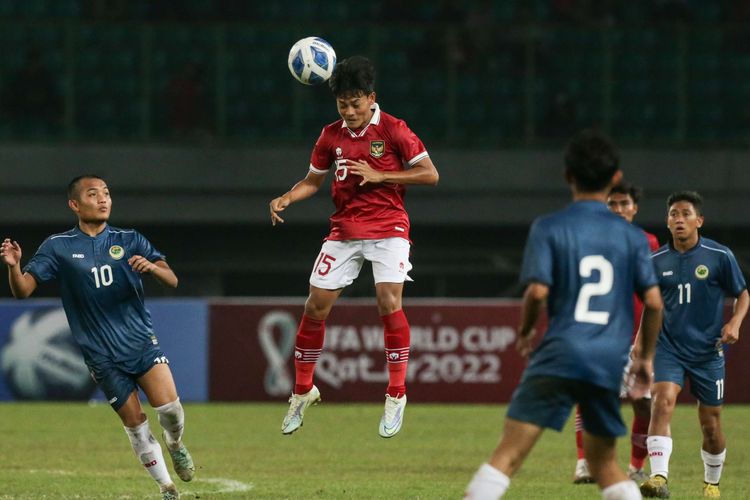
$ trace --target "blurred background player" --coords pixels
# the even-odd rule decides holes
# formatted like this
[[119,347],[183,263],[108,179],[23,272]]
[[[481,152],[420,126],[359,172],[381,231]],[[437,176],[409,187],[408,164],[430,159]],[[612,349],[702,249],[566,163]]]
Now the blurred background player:
[[160,348],[154,332],[149,311],[145,307],[141,274],[150,273],[161,285],[176,288],[179,280],[166,262],[164,257],[144,236],[132,229],[119,229],[108,225],[112,202],[108,187],[103,179],[92,174],[73,178],[68,187],[68,205],[78,218],[78,225],[71,230],[48,237],[22,271],[20,265],[22,250],[18,243],[6,238],[0,248],[0,256],[8,268],[9,283],[13,296],[18,299],[28,298],[40,283],[55,279],[59,280],[61,297],[70,328],[80,348],[91,374],[122,421],[136,456],[160,487],[164,499],[180,498],[168,472],[160,445],[151,433],[148,420],[142,409],[138,396],[138,386],[142,389],[157,413],[163,431],[163,438],[173,461],[175,472],[184,481],[190,481],[194,474],[193,460],[181,440],[184,426],[184,413],[166,357]]
[[422,142],[403,121],[381,111],[374,92],[375,72],[373,64],[365,57],[353,56],[337,64],[329,82],[341,119],[324,127],[314,147],[307,176],[283,195],[272,200],[270,206],[271,223],[284,222],[278,214],[291,204],[312,196],[321,186],[330,168],[335,165],[332,196],[336,209],[330,220],[330,231],[315,262],[310,278],[309,294],[297,334],[294,354],[295,358],[296,381],[288,412],[282,423],[283,434],[291,434],[301,426],[306,408],[320,400],[320,392],[313,383],[314,368],[324,345],[325,321],[342,290],[356,279],[365,260],[372,262],[378,310],[384,326],[386,360],[389,374],[384,413],[379,426],[379,434],[387,439],[400,431],[407,401],[405,383],[410,342],[409,324],[402,308],[403,282],[409,279],[410,261],[409,219],[404,207],[405,184],[436,185],[439,176]]
[[[686,378],[690,381],[691,392],[698,401],[698,415],[703,437],[701,453],[704,464],[704,497],[720,497],[719,482],[726,454],[726,442],[720,423],[725,383],[725,363],[722,343],[732,344],[738,341],[740,327],[750,304],[746,283],[731,249],[698,234],[704,222],[702,197],[696,192],[684,191],[671,194],[667,201],[667,224],[673,240],[652,255],[665,305],[664,319],[655,354],[652,414],[647,441],[652,477],[640,487],[643,495],[649,497],[668,498],[670,493],[667,485],[669,460],[672,450],[670,423],[677,399]],[[736,298],[732,316],[726,324],[722,321],[726,295]]]
[[633,324],[632,298],[635,291],[643,298],[645,308],[640,347],[632,361],[631,372],[636,378],[632,396],[641,396],[647,390],[651,375],[651,359],[661,319],[661,300],[644,232],[609,211],[604,203],[613,185],[621,180],[616,149],[609,139],[596,131],[584,130],[571,139],[565,154],[565,174],[575,202],[563,210],[537,219],[532,225],[525,250],[521,279],[527,286],[524,294],[517,346],[522,356],[530,353],[535,324],[545,301],[548,307],[549,327],[541,343],[532,356],[508,409],[501,440],[488,462],[481,466],[468,486],[465,499],[500,499],[509,485],[511,476],[517,471],[545,428],[562,429],[574,404],[579,403],[585,432],[584,445],[592,474],[602,490],[604,499],[641,499],[639,489],[616,464],[616,437],[627,432],[621,417],[619,396],[623,370],[627,362]]
[[[631,400],[634,414],[631,430],[631,455],[627,475],[639,485],[648,479],[648,475],[643,471],[643,465],[647,454],[646,441],[650,419],[650,407],[651,403],[649,391],[644,398]],[[609,209],[631,223],[638,212],[638,204],[642,195],[642,189],[627,181],[623,181],[612,188],[607,199],[607,205]],[[575,423],[577,454],[578,458],[574,475],[574,484],[593,483],[584,454],[582,423],[580,415],[580,410],[577,406]],[[633,340],[640,324],[643,306],[639,297],[635,293],[634,298],[634,321]],[[651,252],[660,247],[656,236],[644,230]],[[627,373],[630,366],[626,366],[625,377],[621,391],[621,398],[627,397]]]

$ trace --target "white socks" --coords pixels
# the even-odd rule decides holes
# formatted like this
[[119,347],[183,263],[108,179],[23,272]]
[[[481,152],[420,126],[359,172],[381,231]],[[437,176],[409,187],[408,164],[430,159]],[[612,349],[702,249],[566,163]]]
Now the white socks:
[[153,409],[157,412],[159,423],[165,431],[164,436],[167,446],[174,451],[181,439],[184,427],[184,413],[183,408],[179,399]]
[[651,473],[651,477],[658,475],[668,478],[669,462],[672,450],[672,438],[665,436],[649,436],[647,439],[647,447],[650,459]]
[[602,500],[641,500],[642,498],[639,488],[634,481],[626,480],[613,484],[602,490]]
[[502,497],[509,485],[510,479],[504,474],[487,463],[484,463],[478,470],[467,487],[464,496],[464,500],[497,500]]
[[723,466],[726,455],[726,448],[720,454],[714,455],[709,453],[702,449],[701,450],[701,454],[704,464],[704,482],[711,484],[719,484]]
[[136,455],[141,462],[152,477],[160,486],[164,486],[172,484],[163,456],[161,448],[157,440],[150,434],[148,419],[141,424],[135,427],[124,427]]

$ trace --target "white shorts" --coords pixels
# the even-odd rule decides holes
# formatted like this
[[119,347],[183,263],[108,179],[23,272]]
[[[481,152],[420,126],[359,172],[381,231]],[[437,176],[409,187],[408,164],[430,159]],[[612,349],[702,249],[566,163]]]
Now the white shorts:
[[310,284],[319,288],[331,290],[339,289],[349,285],[357,278],[365,260],[371,261],[372,265],[374,280],[376,284],[381,282],[396,283],[402,283],[406,281],[412,281],[407,273],[413,268],[409,260],[410,244],[408,240],[398,237],[392,237],[378,240],[367,240],[325,241],[315,262],[310,278]]
[[[620,399],[625,399],[629,397],[628,394],[630,387],[630,381],[629,372],[633,362],[632,358],[629,354],[628,360],[625,366],[623,374],[623,379],[621,384],[620,395]],[[642,399],[651,399],[650,387]],[[629,352],[632,353],[633,347],[632,345]]]

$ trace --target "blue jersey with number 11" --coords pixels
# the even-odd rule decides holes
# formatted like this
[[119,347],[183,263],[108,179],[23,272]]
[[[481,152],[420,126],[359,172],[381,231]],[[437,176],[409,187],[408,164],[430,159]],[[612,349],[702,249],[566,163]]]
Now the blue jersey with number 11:
[[88,236],[77,227],[64,233],[52,235],[45,240],[24,269],[40,283],[55,279],[59,281],[62,300],[70,328],[88,363],[108,360],[117,362],[138,357],[148,345],[157,344],[149,311],[145,308],[143,287],[140,274],[132,270],[127,261],[132,255],[139,255],[153,262],[164,259],[164,255],[154,248],[148,240],[136,231],[119,229],[107,225],[104,230],[94,237]]
[[619,391],[632,337],[634,292],[641,292],[657,284],[647,239],[642,230],[609,211],[603,203],[595,201],[579,201],[558,212],[538,218],[532,226],[525,250],[521,279],[523,285],[534,282],[549,285],[548,310],[549,326],[540,345],[533,353],[524,377],[540,375],[583,380],[595,385]]

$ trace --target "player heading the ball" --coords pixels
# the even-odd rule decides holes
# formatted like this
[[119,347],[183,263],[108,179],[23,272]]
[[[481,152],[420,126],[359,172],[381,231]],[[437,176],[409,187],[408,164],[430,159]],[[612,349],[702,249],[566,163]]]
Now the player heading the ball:
[[310,197],[318,191],[328,174],[332,170],[332,194],[335,210],[330,217],[330,231],[315,260],[310,277],[309,293],[297,334],[294,355],[296,378],[288,412],[282,423],[282,433],[291,434],[301,426],[306,408],[320,400],[320,392],[313,382],[314,369],[324,344],[325,321],[342,290],[356,279],[365,260],[372,261],[378,312],[384,325],[385,353],[389,376],[384,413],[379,424],[379,434],[385,438],[393,437],[401,429],[407,399],[405,383],[410,343],[410,328],[402,307],[403,286],[412,267],[409,258],[411,241],[409,236],[410,222],[404,204],[405,184],[435,185],[438,181],[438,173],[422,142],[403,121],[382,111],[376,101],[374,65],[363,56],[353,56],[337,64],[329,81],[340,119],[324,127],[313,149],[307,175],[286,193],[269,202],[272,225],[285,222],[280,213],[292,204]]

